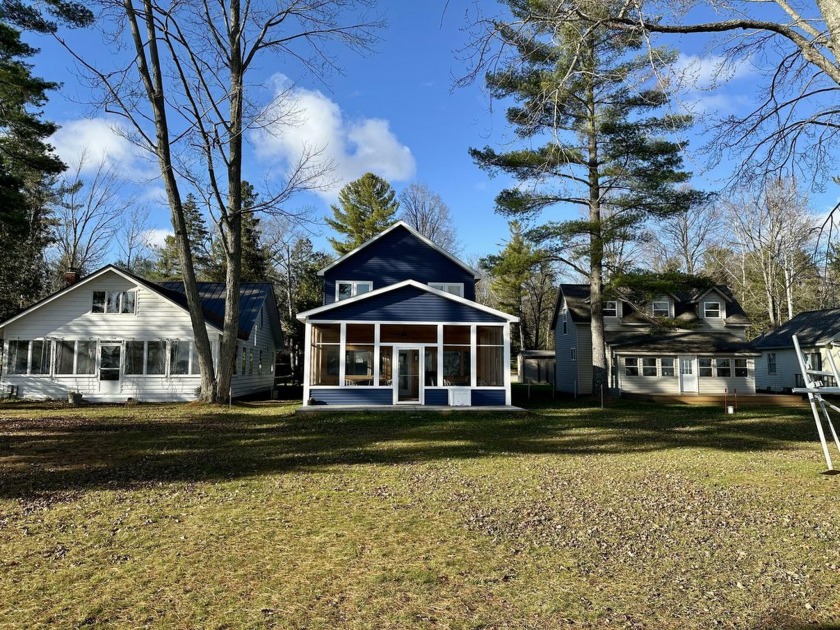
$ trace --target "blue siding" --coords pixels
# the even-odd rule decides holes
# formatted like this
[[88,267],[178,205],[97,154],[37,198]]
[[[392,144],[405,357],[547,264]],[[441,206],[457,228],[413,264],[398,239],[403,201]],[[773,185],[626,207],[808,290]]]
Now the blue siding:
[[471,402],[473,406],[505,406],[505,390],[473,390],[471,393]]
[[426,389],[424,401],[425,405],[448,406],[448,390],[444,389]]
[[345,388],[323,389],[318,389],[314,388],[310,390],[310,395],[320,402],[329,405],[389,405],[393,404],[393,389],[389,388],[372,388],[372,389],[352,387]]
[[473,275],[442,254],[421,241],[403,227],[398,227],[326,272],[324,276],[324,305],[335,302],[335,284],[337,280],[371,281],[375,289],[412,279],[424,284],[431,282],[464,283],[464,298],[471,300],[475,300],[475,280]]
[[388,292],[367,298],[345,306],[339,306],[312,319],[359,321],[384,321],[451,322],[478,323],[502,323],[504,319],[473,307],[422,290],[411,286],[407,286]]

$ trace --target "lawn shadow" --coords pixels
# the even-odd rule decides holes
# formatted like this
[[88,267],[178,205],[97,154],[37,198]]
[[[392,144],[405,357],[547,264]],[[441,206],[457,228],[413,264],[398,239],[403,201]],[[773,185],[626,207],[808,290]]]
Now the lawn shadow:
[[715,408],[621,402],[604,410],[571,403],[522,414],[461,412],[435,413],[326,413],[311,415],[256,415],[248,406],[226,410],[211,407],[178,419],[143,419],[122,406],[93,418],[40,418],[4,420],[0,409],[0,497],[13,498],[67,490],[132,487],[142,484],[223,479],[300,471],[316,471],[344,465],[381,464],[522,454],[548,454],[568,457],[692,448],[705,448],[732,451],[782,450],[815,439],[815,430],[807,410],[754,409],[730,416]]

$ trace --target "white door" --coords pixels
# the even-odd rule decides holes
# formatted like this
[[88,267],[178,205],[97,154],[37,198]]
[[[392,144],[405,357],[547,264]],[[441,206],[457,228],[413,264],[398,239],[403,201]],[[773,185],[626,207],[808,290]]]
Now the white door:
[[122,347],[120,343],[113,343],[103,342],[100,345],[99,362],[99,389],[101,394],[118,394],[121,390],[121,351]]
[[681,393],[698,393],[697,364],[696,357],[692,356],[679,356],[680,378],[680,389]]
[[407,403],[422,404],[422,379],[421,350],[417,348],[395,348],[397,369],[395,383],[397,403]]

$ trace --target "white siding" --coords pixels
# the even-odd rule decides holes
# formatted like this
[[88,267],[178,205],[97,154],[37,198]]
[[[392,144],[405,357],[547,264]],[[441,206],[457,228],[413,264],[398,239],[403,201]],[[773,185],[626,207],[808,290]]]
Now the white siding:
[[[189,315],[184,309],[142,285],[138,285],[115,272],[110,271],[83,284],[45,304],[6,326],[2,332],[6,349],[10,340],[55,339],[75,340],[88,339],[113,341],[175,339],[192,342],[193,336]],[[4,364],[2,384],[17,386],[20,397],[40,399],[49,398],[65,399],[69,391],[80,391],[85,398],[95,401],[122,401],[129,397],[149,401],[195,400],[200,381],[200,375],[147,376],[125,375],[121,369],[122,378],[116,392],[105,392],[96,375],[86,376],[59,376],[7,375]],[[274,347],[268,315],[264,327],[252,334],[248,347],[254,349],[254,376],[234,378],[234,396],[269,389],[273,386]],[[137,290],[135,314],[91,313],[92,291],[119,291]],[[218,357],[219,330],[208,325],[214,358]],[[263,375],[257,375],[257,358],[259,349],[263,349]],[[125,362],[124,343],[122,357]]]
[[[801,370],[794,348],[763,351],[760,357],[756,358],[756,387],[760,389],[775,392],[780,392],[796,386],[795,374],[801,374]],[[771,352],[776,354],[776,374],[769,374],[767,367],[768,356]],[[823,360],[824,369],[829,369],[829,365],[825,356],[825,350],[820,350]],[[802,348],[806,354],[818,351],[813,348]]]
[[[697,315],[706,327],[716,330],[732,330],[733,335],[738,333],[734,330],[728,329],[725,324],[727,302],[721,295],[713,291],[701,299],[697,307],[698,310]],[[705,305],[708,303],[718,303],[720,307],[721,318],[705,318]]]

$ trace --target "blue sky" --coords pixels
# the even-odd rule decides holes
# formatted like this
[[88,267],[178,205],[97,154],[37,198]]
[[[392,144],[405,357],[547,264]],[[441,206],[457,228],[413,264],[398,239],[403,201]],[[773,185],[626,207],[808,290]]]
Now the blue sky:
[[[338,182],[329,193],[300,195],[291,205],[310,208],[323,217],[340,186],[370,170],[388,179],[398,191],[410,182],[424,182],[442,197],[452,212],[466,259],[495,252],[508,235],[507,220],[493,212],[495,194],[508,183],[504,177],[491,178],[472,163],[467,148],[489,145],[499,148],[511,137],[498,103],[491,113],[489,98],[480,84],[453,90],[453,78],[466,70],[454,53],[466,43],[467,11],[473,8],[475,0],[425,0],[421,2],[381,1],[378,9],[389,22],[373,52],[363,56],[348,53],[341,55],[342,74],[332,74],[322,83],[288,68],[261,65],[260,80],[265,91],[291,85],[310,119],[281,140],[255,138],[255,153],[250,166],[255,169],[278,160],[304,141],[328,145]],[[137,156],[133,148],[109,131],[107,118],[88,105],[87,87],[77,79],[65,54],[47,38],[32,41],[43,50],[32,61],[39,76],[64,83],[63,88],[52,95],[45,115],[64,127],[53,140],[63,160],[73,164],[85,148],[92,155],[105,155],[129,181],[126,190],[133,190],[149,208],[151,226],[162,232],[169,229],[169,211],[159,203],[160,188],[155,180],[155,167]],[[742,65],[726,87],[706,90],[689,90],[686,97],[700,111],[722,112],[741,106],[748,98],[756,77],[754,69]],[[681,41],[681,64],[708,88],[714,52],[704,52],[701,39]],[[75,32],[70,37],[92,57],[106,59],[110,53],[89,33]],[[689,156],[688,168],[698,173],[695,184],[709,190],[720,186],[713,173],[702,173],[703,163]],[[823,210],[837,194],[834,189],[815,199],[815,210]],[[485,10],[493,12],[499,5],[492,0],[482,0]],[[570,210],[559,209],[551,218],[571,218]],[[329,249],[324,236],[315,239],[318,247]],[[695,148],[703,142],[699,130],[692,141]],[[258,180],[256,171],[245,179]],[[727,172],[725,163],[716,172]]]

